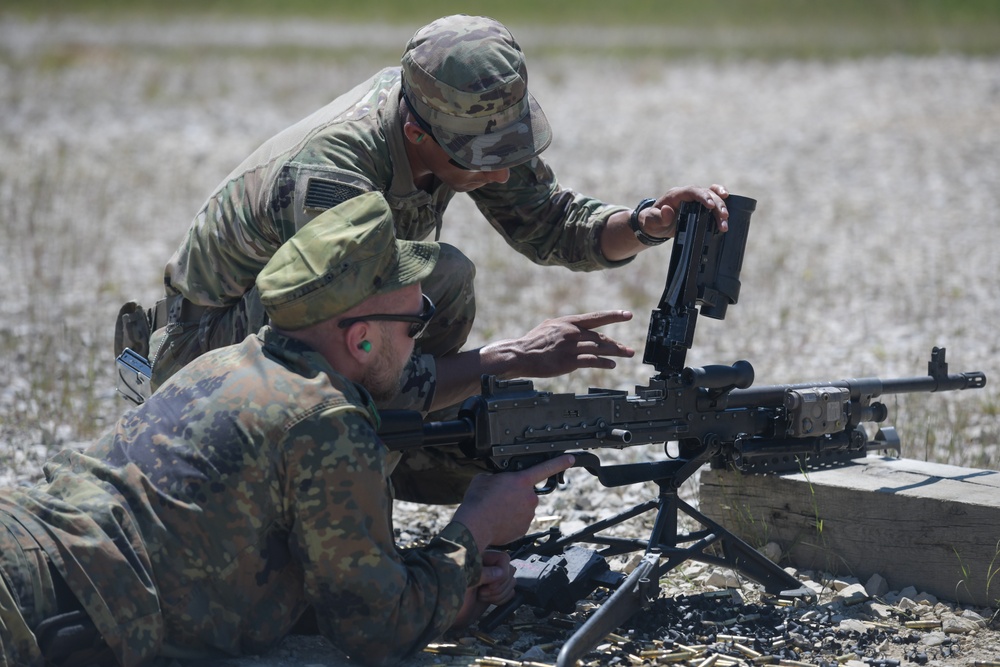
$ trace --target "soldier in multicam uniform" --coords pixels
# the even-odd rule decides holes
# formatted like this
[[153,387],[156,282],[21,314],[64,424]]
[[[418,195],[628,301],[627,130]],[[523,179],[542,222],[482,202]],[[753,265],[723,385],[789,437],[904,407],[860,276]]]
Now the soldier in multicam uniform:
[[430,274],[438,255],[438,244],[395,240],[391,212],[380,192],[363,194],[317,217],[277,251],[256,280],[262,303],[272,324],[238,344],[206,354],[177,373],[89,450],[61,452],[45,466],[46,481],[30,489],[7,491],[0,502],[0,665],[141,665],[156,657],[203,657],[259,653],[282,639],[310,606],[320,632],[354,659],[373,665],[396,663],[457,624],[469,623],[487,606],[513,597],[513,581],[509,556],[486,547],[515,540],[526,532],[537,504],[533,486],[573,463],[568,455],[520,473],[477,477],[448,525],[424,547],[400,550],[394,543],[388,475],[399,456],[389,452],[375,434],[379,416],[372,399],[395,395],[402,370],[435,309],[418,282]]
[[[254,279],[271,255],[300,228],[321,211],[366,191],[382,191],[392,209],[397,237],[418,241],[440,231],[443,213],[456,192],[466,192],[507,243],[534,262],[588,271],[627,264],[642,249],[661,243],[673,234],[675,210],[682,201],[699,201],[713,209],[724,227],[727,216],[723,186],[675,188],[657,199],[645,199],[635,209],[607,204],[562,187],[540,154],[550,144],[551,132],[542,110],[528,91],[524,54],[508,30],[493,19],[460,15],[441,18],[418,30],[405,48],[400,67],[386,69],[265,143],[230,174],[206,202],[165,270],[166,298],[150,311],[152,333],[124,338],[150,357],[154,388],[187,362],[208,350],[240,341],[266,321]],[[628,353],[591,329],[626,317],[621,312],[605,312],[552,323],[548,332],[460,353],[475,319],[474,264],[455,248],[442,243],[441,258],[424,287],[439,309],[404,376],[394,405],[427,411],[447,407],[477,392],[483,372],[505,377],[548,377],[586,366],[614,367],[614,362],[599,355],[623,356]],[[423,461],[427,454],[417,453],[399,468],[425,471],[409,480],[397,479],[397,497],[428,502],[457,502],[471,473],[451,477],[444,462]],[[587,344],[571,362],[537,364],[531,347],[547,337],[565,347],[581,337]],[[146,328],[146,314],[127,303],[120,321]]]

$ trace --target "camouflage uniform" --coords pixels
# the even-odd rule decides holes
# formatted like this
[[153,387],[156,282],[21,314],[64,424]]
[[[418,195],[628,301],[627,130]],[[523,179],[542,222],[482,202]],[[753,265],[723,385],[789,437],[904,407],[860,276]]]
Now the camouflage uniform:
[[[548,144],[547,124],[527,92],[527,74],[519,47],[501,24],[476,17],[446,17],[417,32],[404,52],[403,68],[388,68],[263,144],[225,179],[204,205],[165,270],[166,299],[149,345],[154,389],[179,368],[207,350],[238,342],[265,322],[254,286],[255,276],[275,250],[318,213],[364,191],[382,191],[392,210],[398,239],[420,240],[439,235],[444,211],[456,192],[438,180],[429,192],[416,188],[406,153],[400,105],[404,89],[410,106],[430,123],[441,146],[465,166],[482,170],[511,167],[507,183],[489,185],[468,193],[488,221],[511,247],[539,265],[562,265],[573,270],[593,270],[627,263],[606,261],[600,250],[600,236],[609,215],[623,209],[561,187],[550,167],[536,153]],[[439,308],[433,324],[418,342],[418,351],[403,378],[400,397],[391,406],[428,411],[436,380],[434,357],[458,351],[464,345],[475,315],[474,266],[459,250],[443,244],[437,267],[422,287]],[[493,89],[484,90],[493,82],[461,79],[474,76],[465,62],[483,63],[482,50],[491,49],[497,61],[511,69],[511,83],[502,87],[501,101],[510,106],[498,110]],[[458,484],[457,492],[427,493],[400,481],[400,498],[433,502],[459,502],[465,481]],[[482,123],[473,139],[447,131],[449,117],[434,110],[449,103],[461,115],[451,117],[456,129]],[[515,145],[491,131],[498,116],[509,134],[534,138],[533,148]],[[426,69],[445,72],[456,86],[471,91],[454,100],[457,88],[443,89]],[[438,463],[408,461],[402,467],[430,470]],[[438,488],[449,485],[446,477],[422,486]]]
[[[424,548],[399,551],[394,544],[387,477],[395,460],[374,435],[378,416],[366,391],[337,374],[323,357],[306,346],[267,327],[239,345],[212,352],[183,370],[86,452],[61,452],[45,466],[46,482],[30,489],[8,492],[0,502],[0,527],[23,527],[21,545],[36,541],[72,590],[122,665],[139,665],[156,656],[175,657],[259,653],[282,638],[310,605],[315,609],[320,631],[352,657],[371,664],[391,663],[422,647],[449,628],[460,608],[466,588],[478,582],[482,562],[470,532],[452,522]],[[38,648],[9,619],[17,617],[3,604],[1,638],[8,664],[38,665]],[[53,610],[50,600],[34,611],[29,587],[16,597],[31,625]],[[4,570],[4,581],[23,591],[24,572]],[[23,571],[45,571],[37,552]],[[0,536],[8,564],[10,537]],[[0,585],[0,604],[7,587]]]
[[[195,306],[210,307],[191,328],[191,353],[176,353],[178,366],[227,339],[216,329],[232,328],[221,311],[239,307],[263,320],[262,309],[240,303],[256,299],[252,290],[256,275],[278,246],[321,211],[362,192],[376,190],[384,193],[393,211],[397,237],[420,241],[439,231],[445,209],[455,193],[440,181],[431,193],[416,189],[406,156],[399,109],[400,69],[387,69],[262,145],[220,185],[198,214],[185,239],[166,267],[165,282],[168,295],[180,295]],[[561,188],[549,166],[539,157],[512,168],[508,183],[489,185],[468,193],[490,223],[514,249],[538,264],[559,264],[575,270],[591,270],[621,264],[607,261],[599,250],[599,237],[608,216],[622,209]],[[471,279],[472,267],[458,270],[445,257],[424,288],[439,307],[436,338],[455,325],[467,332],[474,312],[471,287],[456,291],[453,306],[429,287],[440,274],[444,283]],[[164,378],[177,368],[167,368],[159,336],[151,345],[155,379]],[[169,345],[185,339],[187,331],[168,336]],[[423,394],[409,403],[415,406],[426,405],[430,397]],[[239,332],[227,342],[239,342]],[[422,339],[422,350],[431,347]],[[441,315],[451,309],[454,316]]]

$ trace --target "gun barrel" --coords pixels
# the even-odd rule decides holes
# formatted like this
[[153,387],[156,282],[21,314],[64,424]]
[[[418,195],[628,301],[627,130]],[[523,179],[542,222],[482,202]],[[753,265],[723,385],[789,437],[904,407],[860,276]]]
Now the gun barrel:
[[[874,398],[883,394],[883,381],[877,378],[862,378],[857,379],[763,386],[744,389],[735,389],[727,395],[726,407],[733,408],[778,407],[784,404],[786,394],[790,390],[804,390],[821,387],[834,387],[848,389],[852,400],[858,400],[863,394]],[[924,378],[913,378],[910,380],[921,380]]]
[[986,385],[986,376],[981,372],[976,371],[936,377],[930,375],[917,377],[882,379],[873,377],[820,382],[765,386],[734,390],[728,394],[726,405],[731,408],[776,407],[781,405],[788,390],[799,390],[820,387],[836,387],[848,389],[852,400],[857,400],[864,396],[873,398],[885,395],[909,393],[923,393],[981,388]]
[[986,377],[984,373],[976,371],[949,375],[942,377],[925,376],[913,378],[904,378],[890,379],[882,381],[884,394],[889,394],[946,391],[952,391],[985,387]]

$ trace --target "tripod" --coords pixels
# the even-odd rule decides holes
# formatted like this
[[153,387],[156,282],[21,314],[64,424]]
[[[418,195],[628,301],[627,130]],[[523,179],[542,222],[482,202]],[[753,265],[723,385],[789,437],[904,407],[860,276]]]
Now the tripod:
[[[640,503],[616,515],[598,522],[573,534],[548,540],[541,546],[544,553],[553,554],[572,544],[582,542],[605,545],[600,554],[605,557],[643,550],[645,554],[638,566],[622,582],[615,591],[565,643],[558,656],[557,667],[571,667],[607,635],[638,611],[649,606],[659,593],[659,580],[683,562],[692,560],[733,569],[762,585],[769,594],[811,600],[815,597],[811,591],[744,541],[681,499],[678,494],[679,486],[705,462],[701,455],[687,460],[680,459],[605,467],[591,469],[604,486],[610,487],[647,481],[655,481],[659,490],[657,499]],[[649,539],[623,538],[599,535],[605,530],[653,510],[656,515]],[[697,531],[680,532],[680,516],[685,515],[701,526]]]

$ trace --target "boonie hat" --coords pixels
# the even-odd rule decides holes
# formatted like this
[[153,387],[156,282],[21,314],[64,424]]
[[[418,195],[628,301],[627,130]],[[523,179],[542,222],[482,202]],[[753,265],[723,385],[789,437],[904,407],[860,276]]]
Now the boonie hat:
[[438,258],[438,243],[397,240],[395,236],[391,210],[380,192],[371,192],[360,195],[324,212],[305,225],[278,249],[259,274],[256,281],[262,304],[273,325],[286,330],[297,330],[337,316],[372,296],[393,291],[419,282],[431,272]]
[[507,28],[492,18],[455,15],[439,19],[418,30],[407,44],[402,57],[402,89],[411,112],[429,128],[435,140],[454,161],[467,168],[481,171],[504,169],[526,161],[542,152],[551,143],[551,129],[539,105],[527,90],[527,71],[523,52]]

